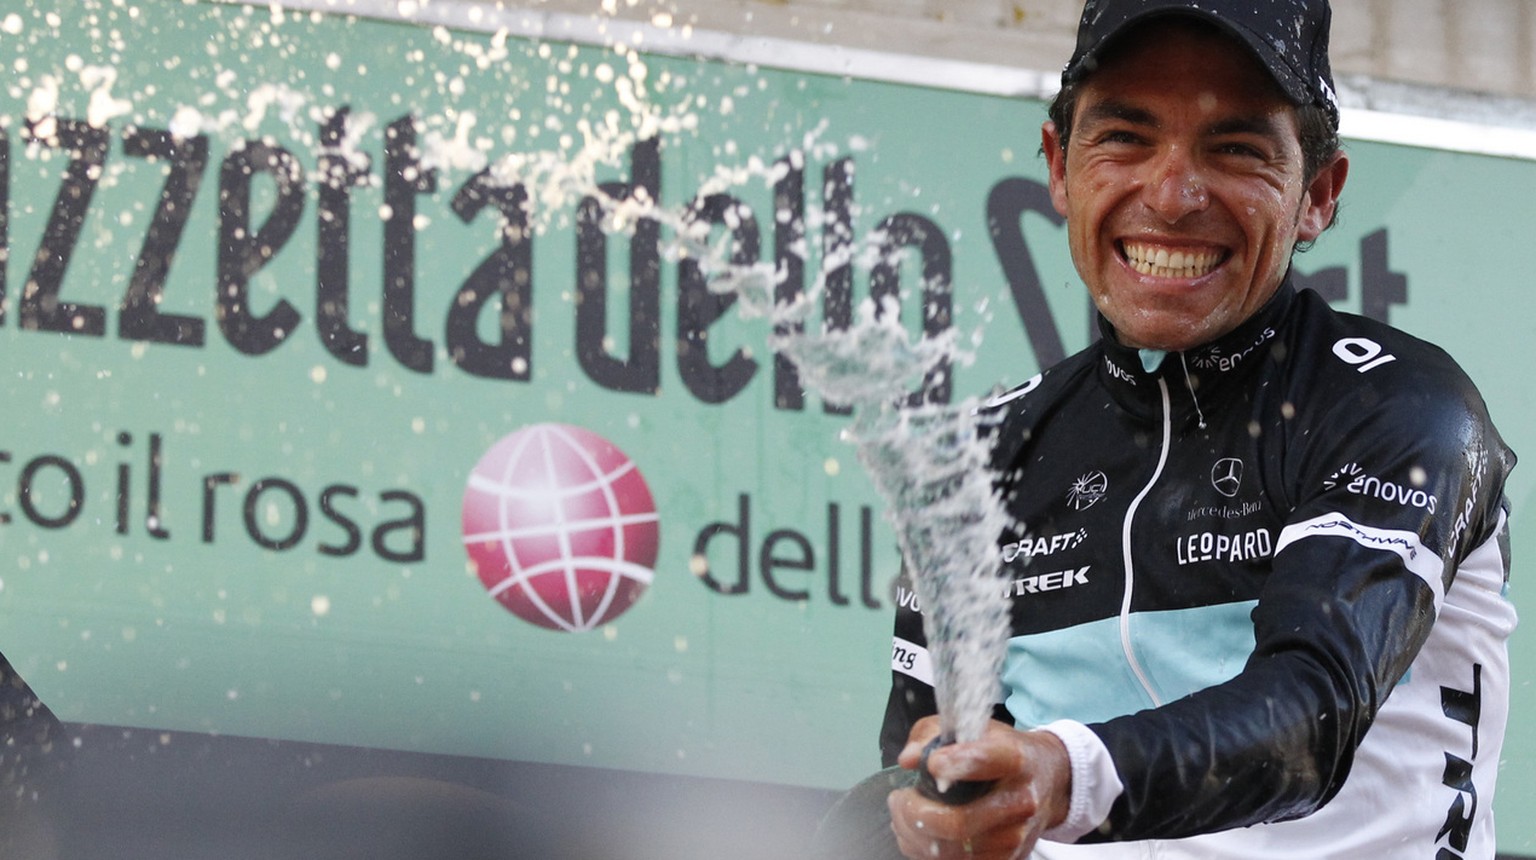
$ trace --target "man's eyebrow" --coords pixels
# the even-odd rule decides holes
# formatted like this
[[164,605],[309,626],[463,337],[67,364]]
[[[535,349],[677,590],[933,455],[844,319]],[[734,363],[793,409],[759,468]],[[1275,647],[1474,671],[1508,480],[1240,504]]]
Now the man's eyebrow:
[[1104,122],[1120,122],[1149,127],[1156,127],[1158,123],[1154,115],[1149,111],[1119,100],[1110,98],[1094,103],[1080,115],[1080,121],[1085,125]]
[[1206,130],[1209,136],[1241,135],[1253,135],[1278,138],[1284,136],[1285,132],[1275,113],[1264,113],[1252,115],[1224,118],[1213,123]]

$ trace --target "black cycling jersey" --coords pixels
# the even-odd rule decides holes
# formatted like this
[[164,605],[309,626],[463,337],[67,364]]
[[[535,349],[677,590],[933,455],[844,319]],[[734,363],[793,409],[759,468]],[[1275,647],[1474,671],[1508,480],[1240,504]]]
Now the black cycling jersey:
[[[1508,561],[1503,488],[1515,458],[1500,438],[1474,385],[1443,351],[1384,324],[1334,310],[1313,292],[1285,284],[1256,315],[1220,340],[1183,353],[1146,353],[1119,346],[1102,318],[1102,340],[998,399],[993,461],[1014,525],[998,542],[1013,624],[1001,682],[999,714],[1023,729],[1057,723],[1087,729],[1091,743],[1071,748],[1075,775],[1095,765],[1119,778],[1095,799],[1074,783],[1073,816],[1089,816],[1060,837],[1080,843],[1162,839],[1159,856],[1240,857],[1492,857],[1491,801],[1509,697],[1506,639],[1516,620],[1507,597]],[[934,710],[921,612],[909,588],[900,583],[893,658],[893,684],[881,741],[884,760],[893,763],[913,722]]]

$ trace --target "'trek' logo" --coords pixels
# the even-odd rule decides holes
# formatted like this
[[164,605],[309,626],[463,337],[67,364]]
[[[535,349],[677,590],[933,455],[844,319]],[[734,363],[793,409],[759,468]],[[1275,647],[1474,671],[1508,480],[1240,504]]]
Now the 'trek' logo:
[[557,424],[539,424],[520,429],[497,442],[476,464],[465,491],[462,516],[464,542],[470,560],[488,592],[513,614],[540,627],[570,632],[590,630],[621,615],[643,594],[653,578],[659,540],[658,516],[648,485],[632,461],[609,441],[583,428]]

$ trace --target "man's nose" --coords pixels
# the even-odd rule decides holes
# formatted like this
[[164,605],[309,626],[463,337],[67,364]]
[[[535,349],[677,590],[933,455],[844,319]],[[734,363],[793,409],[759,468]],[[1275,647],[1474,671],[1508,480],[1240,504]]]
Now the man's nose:
[[1143,195],[1147,206],[1168,223],[1175,223],[1192,213],[1204,210],[1210,204],[1206,180],[1199,165],[1188,150],[1181,147],[1171,147],[1148,165],[1151,173],[1145,186]]

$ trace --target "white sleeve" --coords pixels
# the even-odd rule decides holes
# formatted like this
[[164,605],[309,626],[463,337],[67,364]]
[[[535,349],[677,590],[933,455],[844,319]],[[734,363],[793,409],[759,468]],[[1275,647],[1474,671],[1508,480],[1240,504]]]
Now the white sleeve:
[[1071,769],[1071,800],[1068,815],[1061,824],[1044,832],[1042,838],[1049,841],[1071,843],[1095,829],[1106,820],[1113,804],[1123,791],[1123,786],[1106,747],[1097,735],[1080,722],[1069,720],[1060,720],[1038,728],[1057,736],[1067,748]]

